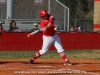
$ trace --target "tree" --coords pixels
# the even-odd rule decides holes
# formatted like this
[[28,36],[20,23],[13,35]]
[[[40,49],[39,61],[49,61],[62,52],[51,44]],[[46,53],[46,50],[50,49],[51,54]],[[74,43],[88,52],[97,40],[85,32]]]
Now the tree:
[[68,7],[69,7],[70,11],[70,18],[87,18],[86,16],[90,13],[91,15],[92,13],[92,15],[88,16],[88,18],[94,18],[93,17],[92,11],[93,13],[93,0],[59,0]]

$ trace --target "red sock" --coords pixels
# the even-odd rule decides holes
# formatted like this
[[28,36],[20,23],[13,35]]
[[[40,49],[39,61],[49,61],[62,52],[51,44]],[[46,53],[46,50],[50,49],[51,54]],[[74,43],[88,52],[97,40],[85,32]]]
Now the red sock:
[[64,61],[68,61],[66,56],[64,52],[62,52],[58,54],[62,57],[62,58]]
[[41,56],[40,53],[41,52],[37,52],[33,57],[33,59],[35,59]]

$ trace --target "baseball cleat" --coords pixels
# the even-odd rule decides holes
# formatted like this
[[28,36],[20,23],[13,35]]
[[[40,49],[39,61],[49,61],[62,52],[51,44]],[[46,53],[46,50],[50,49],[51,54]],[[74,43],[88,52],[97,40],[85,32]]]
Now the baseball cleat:
[[66,61],[65,63],[64,61],[64,65],[73,65],[68,61]]
[[29,64],[33,64],[34,62],[33,58],[32,60],[31,58],[28,62]]

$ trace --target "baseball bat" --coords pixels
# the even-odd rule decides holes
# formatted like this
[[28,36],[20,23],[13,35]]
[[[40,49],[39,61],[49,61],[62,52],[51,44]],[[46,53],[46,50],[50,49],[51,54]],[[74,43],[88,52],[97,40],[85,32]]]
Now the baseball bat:
[[38,30],[32,32],[27,35],[27,37],[29,37],[35,34],[36,34],[40,31],[44,31],[47,27],[43,27],[45,28],[42,28]]

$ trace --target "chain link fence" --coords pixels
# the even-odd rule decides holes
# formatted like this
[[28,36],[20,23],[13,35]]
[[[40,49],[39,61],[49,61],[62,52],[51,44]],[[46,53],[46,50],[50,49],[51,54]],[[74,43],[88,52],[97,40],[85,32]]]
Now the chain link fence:
[[[26,21],[31,21],[32,25],[34,23],[32,21],[36,22],[40,20],[39,14],[39,10],[41,9],[45,9],[55,17],[55,23],[58,27],[59,30],[67,30],[68,22],[69,22],[68,19],[68,11],[63,5],[62,3],[62,5],[56,1],[59,1],[57,0],[41,0],[44,2],[41,4],[36,4],[35,5],[34,0],[14,0],[13,14],[14,12],[13,19],[15,19],[17,21],[22,21],[19,23],[24,23],[25,22],[26,23]],[[1,13],[0,14],[1,14],[0,18],[2,19],[6,19],[6,11],[7,9],[6,4],[2,4],[2,6],[0,3],[1,7]],[[30,22],[27,23],[28,24],[29,23],[30,25]],[[8,22],[7,22],[5,23],[10,23]],[[22,22],[23,20],[24,22]]]
[[85,33],[86,32],[92,32],[93,30],[93,19],[75,19],[75,26],[76,28],[80,26],[82,26]]
[[81,26],[82,28],[83,26],[83,31],[86,32],[93,32],[93,19],[77,19],[79,18],[71,19],[70,17],[70,24],[69,24],[71,28],[71,25],[74,25],[76,29],[77,28]]
[[[14,19],[32,19],[36,21],[39,20],[39,15],[38,14],[40,9],[45,9],[55,17],[55,24],[59,25],[58,26],[58,29],[63,30],[67,30],[66,26],[67,28],[68,24],[68,10],[63,6],[60,4],[55,0],[42,0],[43,2],[44,3],[37,5],[39,4],[35,4],[33,0],[28,1],[30,0],[16,0],[15,2],[14,9],[15,7],[14,12],[17,12],[15,13],[14,14]],[[66,9],[66,11],[64,10]],[[66,29],[64,29],[65,27]]]
[[[23,24],[23,28],[25,27],[25,23],[27,26],[28,24],[31,29],[32,27],[34,22],[38,22],[40,21],[39,12],[40,9],[45,9],[55,17],[55,23],[58,27],[58,31],[59,30],[69,31],[69,22],[71,22],[71,18],[69,21],[69,12],[67,7],[66,7],[62,4],[58,2],[60,0],[41,0],[44,2],[41,4],[36,4],[35,5],[34,0],[14,0],[14,4],[13,11],[14,15],[13,13],[13,18],[17,23],[18,24]],[[6,24],[9,24],[10,20],[7,20],[6,18],[7,4],[0,4],[0,19],[1,21],[5,21]],[[87,19],[87,23],[84,24],[84,22],[86,22],[86,20],[84,21],[80,20],[80,21],[77,19],[76,25],[82,25],[86,26],[84,27],[86,31],[92,31],[92,27],[94,27],[90,25],[94,22],[91,21],[88,21]],[[88,25],[86,24],[89,24],[91,29],[88,29]],[[5,27],[8,25],[4,26]]]
[[4,4],[0,3],[0,19],[6,19],[6,8],[7,10],[6,4]]

